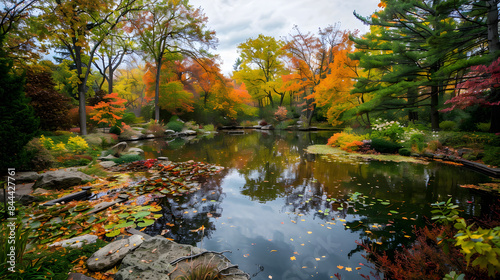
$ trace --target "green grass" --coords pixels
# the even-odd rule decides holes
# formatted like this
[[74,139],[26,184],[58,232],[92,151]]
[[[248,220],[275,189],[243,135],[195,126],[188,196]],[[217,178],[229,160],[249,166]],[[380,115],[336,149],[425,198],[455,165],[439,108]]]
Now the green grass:
[[95,252],[107,244],[105,241],[98,239],[96,243],[84,245],[82,248],[64,248],[60,247],[53,249],[33,252],[24,256],[25,260],[32,261],[42,258],[40,261],[42,266],[52,271],[54,275],[52,279],[55,280],[65,280],[68,278],[68,274],[74,266],[72,262],[83,256],[90,257]]

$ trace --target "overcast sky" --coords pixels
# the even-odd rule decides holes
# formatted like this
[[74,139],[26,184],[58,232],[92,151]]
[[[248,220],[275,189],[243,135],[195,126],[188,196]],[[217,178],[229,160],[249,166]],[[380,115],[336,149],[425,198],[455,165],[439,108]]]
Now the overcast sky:
[[316,33],[318,29],[340,22],[342,30],[353,30],[358,29],[362,34],[370,30],[352,15],[354,11],[363,16],[371,15],[375,11],[380,0],[251,0],[191,0],[190,3],[195,7],[202,7],[209,21],[208,25],[210,29],[215,30],[220,43],[215,53],[219,54],[223,61],[222,67],[223,73],[227,75],[231,73],[232,67],[238,56],[237,46],[250,38],[255,38],[260,34],[277,38],[284,37],[291,33],[294,25],[298,26],[301,31],[305,32],[310,31]]

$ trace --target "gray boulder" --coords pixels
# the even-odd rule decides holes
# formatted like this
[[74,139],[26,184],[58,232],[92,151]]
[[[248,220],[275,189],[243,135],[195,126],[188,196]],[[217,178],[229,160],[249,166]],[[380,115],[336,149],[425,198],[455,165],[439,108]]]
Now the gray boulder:
[[99,236],[87,234],[85,235],[84,235],[65,240],[60,241],[49,245],[49,247],[55,247],[60,246],[64,247],[77,248],[81,248],[83,245],[95,243]]
[[112,155],[117,157],[121,156],[119,155],[128,148],[128,146],[126,142],[119,142],[119,143],[110,148],[111,152]]
[[197,135],[197,132],[193,130],[183,130],[181,133],[188,136],[193,135]]
[[144,157],[144,152],[145,154],[144,150],[143,150],[139,148],[133,147],[135,148],[130,148],[125,152],[122,154],[137,155]]
[[144,239],[141,235],[133,235],[128,238],[115,241],[110,243],[93,254],[87,261],[87,265],[90,271],[104,271],[109,269],[115,266],[119,262],[130,252],[138,248],[142,243]]
[[91,277],[89,277],[80,273],[70,273],[68,276],[67,280],[96,280],[95,278]]
[[99,165],[103,167],[104,168],[109,168],[113,167],[117,165],[118,164],[112,161],[101,161],[103,162],[99,162]]
[[163,132],[167,135],[173,135],[177,133],[173,130],[168,129]]
[[62,189],[81,184],[85,181],[91,181],[95,179],[90,176],[79,171],[69,171],[61,169],[62,170],[51,171],[41,174],[41,178],[36,181],[33,188],[58,189]]
[[42,176],[36,172],[17,172],[14,177],[16,181],[16,183],[25,182],[33,182],[40,178]]
[[105,161],[113,161],[111,160],[116,159],[118,158],[110,154],[108,155],[99,157],[98,160]]

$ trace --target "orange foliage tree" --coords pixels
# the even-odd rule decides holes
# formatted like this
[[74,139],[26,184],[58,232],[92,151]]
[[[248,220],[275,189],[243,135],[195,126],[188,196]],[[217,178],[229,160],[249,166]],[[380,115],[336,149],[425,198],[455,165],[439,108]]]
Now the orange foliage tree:
[[121,119],[125,109],[124,105],[128,100],[119,97],[117,93],[106,94],[103,98],[107,101],[100,101],[97,105],[93,106],[93,112],[91,120],[96,121],[98,125],[103,125],[109,127],[117,125],[118,121]]
[[296,84],[295,88],[303,88],[306,93],[305,100],[306,109],[305,109],[309,126],[315,111],[317,104],[316,100],[317,96],[317,87],[330,71],[330,67],[334,60],[334,55],[333,51],[334,47],[341,43],[344,33],[340,31],[338,25],[331,25],[324,29],[320,29],[318,36],[310,33],[303,34],[296,25],[294,29],[296,34],[291,35],[284,47],[288,55],[293,75],[289,77],[294,80]]
[[145,92],[147,97],[154,97],[156,94],[156,85],[159,84],[160,86],[158,90],[159,96],[158,104],[160,108],[164,109],[175,115],[180,115],[186,112],[192,112],[194,108],[193,105],[193,94],[185,89],[182,66],[180,63],[176,63],[174,59],[180,59],[180,56],[176,56],[163,63],[160,73],[158,84],[156,81],[157,76],[156,73],[157,72],[156,67],[147,62],[146,67],[149,70],[143,75],[143,80],[146,87]]
[[319,106],[328,108],[326,113],[329,123],[335,126],[343,123],[340,119],[342,113],[357,106],[360,102],[358,99],[359,94],[349,94],[354,87],[358,73],[357,68],[360,61],[351,60],[348,55],[353,49],[353,42],[349,38],[349,32],[343,32],[340,42],[330,50],[334,59],[328,66],[328,72],[316,87],[316,102]]

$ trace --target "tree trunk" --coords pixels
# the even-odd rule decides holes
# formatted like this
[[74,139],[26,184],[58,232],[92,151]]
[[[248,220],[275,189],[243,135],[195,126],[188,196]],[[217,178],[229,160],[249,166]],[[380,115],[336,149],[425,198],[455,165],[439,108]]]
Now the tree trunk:
[[439,102],[438,87],[438,85],[431,86],[431,102],[430,106],[431,106],[430,110],[431,118],[431,128],[434,132],[435,131],[439,130],[439,112],[438,110]]
[[80,134],[83,135],[87,135],[86,114],[86,88],[85,84],[81,83],[78,85],[79,99],[79,114],[80,130]]
[[109,66],[108,65],[109,69],[108,84],[108,94],[111,94],[113,91],[113,79],[114,71],[112,63],[112,57],[111,54],[108,58]]
[[155,119],[158,123],[160,120],[160,115],[159,100],[160,80],[161,68],[162,60],[161,58],[157,61],[156,65],[157,69],[156,70],[155,89]]
[[[411,106],[413,106],[416,101],[418,94],[417,89],[415,88],[412,88],[408,89],[408,101],[407,103]],[[409,121],[413,123],[418,120],[418,111],[415,109],[410,107],[409,111],[408,112],[408,117]]]

